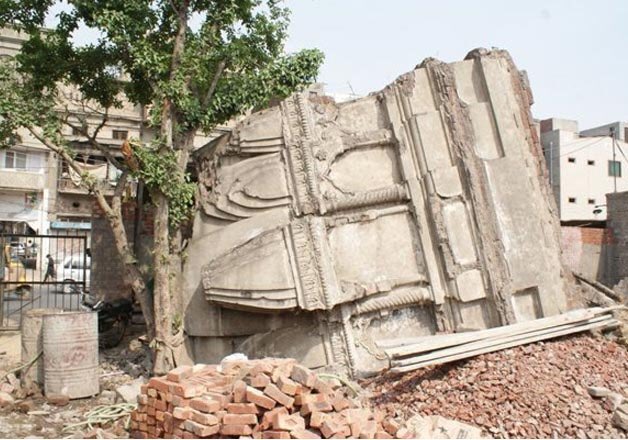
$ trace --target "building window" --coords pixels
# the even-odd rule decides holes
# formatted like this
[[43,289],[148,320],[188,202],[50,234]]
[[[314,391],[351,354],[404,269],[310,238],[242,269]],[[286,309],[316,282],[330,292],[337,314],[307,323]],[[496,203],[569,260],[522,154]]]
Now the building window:
[[593,166],[595,165],[595,161],[593,160],[588,160],[587,163],[588,165]]
[[588,199],[588,204],[594,205],[595,203],[595,199]]
[[118,140],[126,140],[128,136],[128,131],[124,130],[113,130],[112,133],[112,138]]
[[622,162],[616,161],[609,161],[608,164],[608,175],[612,177],[620,177],[622,176],[621,163]]
[[568,200],[569,203],[576,203],[576,198],[574,197],[569,197]]
[[575,163],[576,161],[576,159],[572,157],[569,157],[568,160],[569,163]]
[[26,169],[26,161],[27,157],[26,153],[19,152],[7,151],[5,154],[5,168],[18,169]]

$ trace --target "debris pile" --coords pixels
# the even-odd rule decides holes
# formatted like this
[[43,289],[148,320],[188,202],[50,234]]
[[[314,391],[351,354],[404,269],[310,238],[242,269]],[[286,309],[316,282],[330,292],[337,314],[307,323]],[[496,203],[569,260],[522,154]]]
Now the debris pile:
[[491,436],[498,438],[537,438],[541,437],[564,438],[626,438],[628,383],[628,350],[622,345],[604,338],[582,334],[508,349],[449,364],[427,367],[404,374],[387,373],[361,384],[373,393],[372,403],[390,417],[406,418],[415,414],[424,416],[437,415],[478,426]]
[[413,434],[393,418],[385,418],[383,412],[366,409],[352,395],[351,385],[345,386],[338,377],[319,375],[289,359],[223,361],[220,365],[197,365],[193,367],[178,367],[165,376],[151,378],[138,397],[138,408],[131,416],[131,435],[136,438],[225,438],[245,436],[268,439],[354,438],[411,438]]

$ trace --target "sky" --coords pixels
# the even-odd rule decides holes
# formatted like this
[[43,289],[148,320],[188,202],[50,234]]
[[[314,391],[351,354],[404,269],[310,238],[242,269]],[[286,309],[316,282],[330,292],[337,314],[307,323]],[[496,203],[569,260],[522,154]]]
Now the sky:
[[[585,1],[549,0],[544,1],[478,0],[286,0],[286,4],[293,12],[286,49],[293,52],[303,48],[317,48],[323,51],[326,57],[319,79],[330,93],[364,95],[382,88],[429,56],[448,62],[460,60],[471,50],[478,47],[508,49],[519,69],[527,70],[535,100],[533,115],[540,119],[555,117],[578,120],[581,130],[617,120],[628,121],[628,0],[591,0]],[[78,39],[92,39],[96,36],[88,31],[78,33]],[[56,5],[55,12],[64,7]]]
[[288,51],[316,47],[327,55],[318,80],[326,84],[326,90],[333,93],[364,95],[382,88],[400,75],[412,69],[425,58],[432,57],[449,62],[460,60],[471,50],[478,47],[508,49],[519,69],[527,70],[535,100],[533,115],[540,119],[555,117],[578,120],[583,129],[619,120],[628,121],[628,0],[565,1],[417,0],[288,0],[287,5],[293,11],[287,46]]

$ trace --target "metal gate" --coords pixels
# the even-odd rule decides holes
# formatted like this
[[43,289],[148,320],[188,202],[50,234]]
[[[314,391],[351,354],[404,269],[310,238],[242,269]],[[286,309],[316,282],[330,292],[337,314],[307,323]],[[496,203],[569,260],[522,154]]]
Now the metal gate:
[[81,293],[89,290],[91,258],[87,243],[87,236],[75,235],[46,235],[0,234],[0,330],[17,329],[21,328],[22,314],[28,310],[36,308],[54,308],[66,310],[79,310]]

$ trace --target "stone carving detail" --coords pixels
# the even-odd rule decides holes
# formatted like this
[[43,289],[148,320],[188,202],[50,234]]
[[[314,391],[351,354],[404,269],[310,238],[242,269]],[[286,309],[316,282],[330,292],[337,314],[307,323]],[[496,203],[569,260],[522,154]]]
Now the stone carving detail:
[[[376,94],[341,104],[312,92],[296,94],[275,107],[254,114],[195,154],[198,164],[200,204],[186,268],[186,293],[194,319],[206,319],[202,312],[218,321],[210,330],[189,329],[189,334],[225,345],[230,336],[250,336],[255,341],[271,341],[274,330],[293,345],[284,351],[299,354],[313,367],[334,366],[353,374],[371,370],[382,361],[369,347],[382,338],[429,336],[433,333],[495,326],[532,316],[548,316],[566,311],[566,282],[563,278],[552,195],[539,169],[541,158],[531,124],[528,91],[509,56],[502,51],[476,52],[460,63],[446,64],[430,60]],[[281,343],[243,344],[243,350],[256,344],[256,354],[281,355]],[[249,315],[265,333],[246,332],[241,321]],[[527,310],[529,301],[516,292],[534,292],[535,311]],[[521,312],[515,317],[512,304]],[[193,301],[200,294],[204,301]]]

